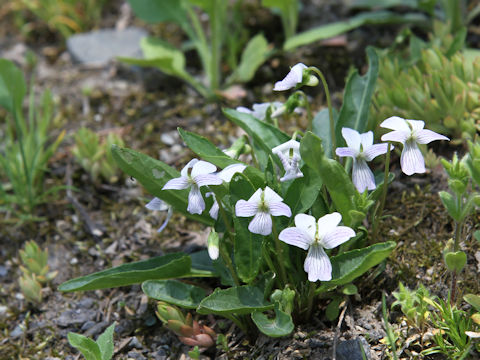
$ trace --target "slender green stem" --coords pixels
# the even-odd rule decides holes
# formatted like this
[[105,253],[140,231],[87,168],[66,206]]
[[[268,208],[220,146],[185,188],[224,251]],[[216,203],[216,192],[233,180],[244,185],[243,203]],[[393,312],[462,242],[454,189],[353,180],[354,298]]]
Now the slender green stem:
[[280,277],[283,284],[282,288],[287,284],[287,280],[285,266],[282,245],[278,237],[278,233],[274,222],[272,219],[272,233],[274,240],[277,254],[278,258]]
[[221,215],[226,227],[228,232],[231,234],[234,232],[229,221],[221,199],[217,199],[217,203],[219,207],[219,211]]
[[251,148],[250,155],[251,153],[253,163],[255,167],[259,168],[259,164],[255,155],[255,153],[253,149],[253,146],[251,142],[249,137],[246,137],[246,141],[250,147]]
[[332,156],[335,160],[336,158],[336,144],[335,127],[335,123],[333,115],[333,109],[330,96],[328,85],[325,78],[323,74],[318,68],[314,67],[310,67],[307,69],[314,71],[320,78],[322,82],[324,89],[326,97],[329,114],[330,128],[331,139],[332,145]]
[[[460,242],[463,224],[463,222],[457,222],[456,220],[455,224],[454,243],[454,252],[456,252],[460,251]],[[450,304],[453,305],[456,303],[456,299],[457,277],[457,273],[454,269],[454,271],[452,271],[451,286],[450,297]],[[461,199],[459,195],[458,198],[461,203]]]
[[307,295],[307,305],[305,314],[304,318],[307,320],[310,318],[313,306],[313,304],[315,296],[315,291],[316,287],[315,282],[310,282],[309,280],[309,287]]
[[247,326],[245,325],[243,321],[232,314],[224,314],[222,315],[236,324],[245,334],[248,334],[247,330]]
[[297,130],[293,133],[292,138],[294,140],[296,140],[297,136],[304,137],[304,133],[302,131],[298,130]]
[[385,164],[384,175],[384,179],[382,193],[380,203],[378,207],[378,211],[374,211],[374,216],[372,230],[374,242],[376,242],[378,231],[378,225],[384,209],[385,204],[388,185],[389,169],[391,149],[391,142],[388,142],[387,149]]
[[311,107],[306,95],[303,91],[299,90],[296,91],[301,94],[304,99],[305,106],[307,110],[307,116],[308,126],[307,130],[312,131],[313,127],[313,115],[311,109]]
[[240,281],[237,275],[230,257],[223,246],[221,241],[219,245],[220,254],[225,264],[229,270],[236,285],[239,286],[241,285]]
[[277,273],[277,272],[274,265],[268,250],[266,243],[264,243],[262,247],[263,253],[263,257],[265,260],[269,269],[275,274]]

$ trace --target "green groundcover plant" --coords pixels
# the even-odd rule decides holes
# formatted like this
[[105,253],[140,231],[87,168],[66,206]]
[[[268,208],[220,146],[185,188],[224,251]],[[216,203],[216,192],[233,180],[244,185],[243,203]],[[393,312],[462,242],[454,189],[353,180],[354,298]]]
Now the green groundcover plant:
[[[368,116],[368,109],[378,69],[377,55],[369,49],[370,70],[363,76],[354,73],[348,80],[342,107],[338,113],[331,107],[327,84],[319,69],[300,64],[294,66],[284,79],[275,84],[275,91],[296,90],[284,104],[275,109],[269,116],[292,113],[299,105],[306,105],[301,86],[323,84],[330,109],[314,118],[309,115],[311,126],[322,138],[311,131],[286,134],[276,126],[254,116],[246,110],[224,109],[226,117],[246,132],[245,146],[235,145],[224,152],[202,136],[179,129],[183,141],[199,157],[188,162],[180,172],[164,163],[133,150],[114,146],[112,152],[115,160],[126,173],[135,178],[155,197],[146,207],[158,210],[172,209],[211,228],[206,251],[191,254],[175,253],[124,265],[68,281],[59,286],[62,291],[91,290],[142,283],[142,289],[149,297],[203,314],[213,314],[227,317],[246,333],[254,326],[268,336],[278,337],[290,334],[295,324],[310,319],[316,302],[321,299],[334,298],[336,290],[353,289],[352,282],[385,259],[396,246],[392,241],[378,242],[376,231],[385,200],[388,182],[393,179],[388,170],[392,142],[403,144],[401,163],[403,172],[408,175],[425,172],[424,160],[418,145],[448,138],[424,128],[423,120],[406,120],[393,115],[380,125],[392,131],[382,136],[385,143],[373,144],[373,132],[364,132]],[[219,277],[222,285],[211,291],[179,278]],[[376,177],[366,162],[386,154],[385,172]]]

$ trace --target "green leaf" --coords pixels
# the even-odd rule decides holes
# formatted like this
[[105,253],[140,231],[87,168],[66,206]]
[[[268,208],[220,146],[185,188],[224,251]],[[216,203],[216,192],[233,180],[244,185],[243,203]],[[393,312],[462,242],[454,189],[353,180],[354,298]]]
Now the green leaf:
[[268,59],[272,52],[265,37],[261,34],[257,34],[247,43],[241,57],[239,65],[227,80],[227,84],[238,82],[247,82],[251,80],[255,74],[256,70]]
[[142,289],[145,294],[151,298],[173,304],[183,308],[192,309],[197,308],[203,298],[205,298],[206,294],[205,290],[199,287],[175,280],[150,280],[142,283]]
[[209,296],[202,300],[196,311],[200,314],[219,314],[217,315],[230,314],[240,315],[250,313],[256,310],[262,311],[272,309],[274,305],[264,300],[263,291],[258,288],[253,286],[246,285],[244,286],[239,286],[226,289],[217,289]]
[[[254,280],[259,271],[262,258],[262,245],[264,237],[260,235],[251,233],[247,228],[252,218],[233,217],[235,230],[234,247],[234,261],[238,275],[243,282],[248,283]],[[244,174],[235,174],[230,184],[231,204],[233,210],[237,201],[241,199],[248,200],[256,190]]]
[[476,309],[476,311],[480,312],[480,295],[468,294],[464,296],[464,300]]
[[307,166],[303,166],[301,170],[305,177],[295,179],[289,187],[285,196],[285,203],[290,206],[292,213],[292,220],[296,214],[303,213],[312,207],[317,198],[322,186],[322,179],[318,176],[314,170]]
[[290,315],[282,311],[275,305],[275,317],[271,319],[264,314],[260,311],[256,311],[251,314],[251,317],[255,324],[262,333],[268,336],[273,337],[280,337],[289,335],[293,331],[294,327],[293,321]]
[[351,210],[355,210],[355,197],[360,196],[354,186],[349,176],[341,165],[337,161],[326,158],[323,148],[321,139],[308,131],[302,139],[300,148],[301,156],[305,163],[314,170],[317,174],[321,178],[327,189],[337,210],[341,213],[343,221],[346,226],[352,225]]
[[215,223],[210,217],[206,211],[204,215],[198,215],[187,213],[188,199],[188,190],[161,190],[170,179],[180,177],[180,173],[175,169],[158,160],[152,158],[146,155],[127,148],[123,148],[113,145],[111,149],[113,158],[122,170],[139,181],[146,189],[150,193],[171,205],[178,211],[190,218],[211,226]]
[[332,268],[332,280],[328,282],[324,282],[316,291],[317,294],[328,290],[340,285],[344,285],[351,282],[363,274],[371,268],[377,265],[390,255],[397,243],[390,241],[388,242],[375,244],[362,249],[358,249],[346,252],[331,258]]
[[182,0],[128,0],[129,3],[136,16],[149,23],[159,23],[167,21],[175,22],[181,25],[187,23],[187,14],[184,1]]
[[330,38],[347,32],[363,25],[369,24],[372,25],[391,24],[406,23],[416,23],[421,24],[429,21],[427,17],[422,14],[415,13],[399,14],[388,11],[379,11],[375,12],[371,12],[361,13],[346,20],[323,25],[318,27],[298,34],[289,38],[285,43],[283,47],[285,51],[290,51],[300,46],[310,44],[316,41]]
[[104,360],[108,360],[112,359],[114,350],[113,335],[115,327],[115,323],[114,323],[108,327],[98,338],[96,342],[100,350],[102,356],[101,359]]
[[86,360],[103,360],[101,352],[99,347],[97,343],[91,339],[86,337],[82,335],[71,332],[69,332],[67,336],[70,345],[74,347],[82,353]]
[[326,318],[330,321],[334,321],[339,315],[340,309],[340,305],[343,299],[340,297],[334,297],[331,302],[327,305],[326,312]]
[[183,253],[174,253],[146,260],[125,264],[119,266],[67,281],[60,285],[58,289],[65,292],[103,289],[129,285],[143,282],[147,280],[176,278],[191,275],[191,258]]
[[342,127],[347,127],[355,130],[361,133],[365,132],[368,121],[368,115],[372,96],[374,91],[379,69],[378,61],[378,57],[375,51],[372,47],[367,47],[367,55],[369,64],[369,68],[367,72],[364,76],[360,76],[357,71],[353,72],[349,77],[344,91],[343,102],[335,127],[337,144],[343,144],[344,141],[341,133]]
[[456,251],[458,252],[447,252],[444,256],[445,261],[446,265],[449,270],[455,272],[459,273],[458,272],[462,271],[465,266],[467,261],[467,257],[465,252],[461,251]]
[[243,129],[253,140],[253,145],[257,158],[262,166],[262,168],[265,168],[269,155],[272,155],[271,149],[290,140],[290,137],[274,126],[257,119],[251,115],[231,109],[224,109],[223,112],[231,121]]
[[9,112],[13,114],[18,110],[21,110],[24,97],[26,93],[26,86],[24,77],[22,71],[14,65],[14,63],[5,59],[0,59],[0,106],[4,107]]
[[461,215],[461,209],[458,208],[457,202],[455,197],[451,194],[445,191],[440,191],[439,194],[440,197],[442,202],[450,216],[456,221],[459,222],[462,220]]
[[[323,146],[325,150],[325,155],[330,158],[332,158],[332,144],[330,126],[329,110],[326,108],[318,112],[315,116],[312,122],[312,132],[319,137],[322,141]],[[332,109],[333,116],[334,120],[334,124],[336,124],[338,120],[338,113],[336,109]]]

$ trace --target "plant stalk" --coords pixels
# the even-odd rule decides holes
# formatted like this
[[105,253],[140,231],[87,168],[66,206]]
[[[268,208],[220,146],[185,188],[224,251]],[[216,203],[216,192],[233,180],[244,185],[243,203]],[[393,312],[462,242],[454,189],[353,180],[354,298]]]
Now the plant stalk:
[[379,210],[374,212],[374,216],[372,229],[374,242],[376,242],[377,237],[378,233],[378,229],[379,221],[382,215],[384,208],[385,204],[388,185],[389,169],[391,149],[391,142],[388,142],[387,149],[385,164],[384,175],[384,179],[381,200],[377,210]]
[[278,258],[279,268],[280,277],[282,282],[282,289],[287,284],[287,280],[285,267],[282,244],[280,242],[274,221],[272,220],[272,233],[275,243],[276,250]]

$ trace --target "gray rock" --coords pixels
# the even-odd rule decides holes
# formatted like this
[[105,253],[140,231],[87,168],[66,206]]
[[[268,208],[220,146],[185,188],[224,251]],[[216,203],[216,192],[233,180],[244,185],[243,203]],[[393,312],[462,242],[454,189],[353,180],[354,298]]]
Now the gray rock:
[[95,301],[94,299],[87,297],[82,299],[78,302],[77,307],[80,308],[88,309],[92,307]]
[[89,329],[95,325],[97,323],[94,321],[88,321],[84,323],[81,328],[81,331],[85,331]]
[[6,267],[2,265],[0,265],[0,277],[4,277],[8,274],[8,270],[7,267]]
[[148,35],[146,31],[142,29],[134,27],[130,27],[123,30],[108,29],[104,29],[71,36],[67,41],[67,48],[73,59],[81,64],[100,65],[106,65],[111,60],[118,56],[127,57],[131,57],[142,58],[142,53],[140,46],[140,40]]
[[141,349],[143,348],[142,344],[139,341],[135,335],[131,340],[128,345],[130,348]]
[[104,321],[103,322],[97,323],[86,331],[84,335],[88,337],[94,337],[102,332],[109,324],[108,322]]
[[361,337],[350,340],[342,341],[338,343],[336,351],[337,360],[363,360],[362,352],[361,348],[363,347],[366,359],[369,360],[371,359],[371,354],[369,345],[365,339]]
[[22,336],[24,332],[23,327],[19,325],[18,324],[10,334],[11,339],[12,338],[16,338]]
[[68,327],[73,325],[76,326],[82,325],[86,322],[94,319],[96,314],[94,311],[88,310],[66,310],[60,315],[56,321],[58,326],[63,327]]
[[141,354],[135,351],[130,351],[127,355],[129,359],[140,360],[145,360],[148,359]]

